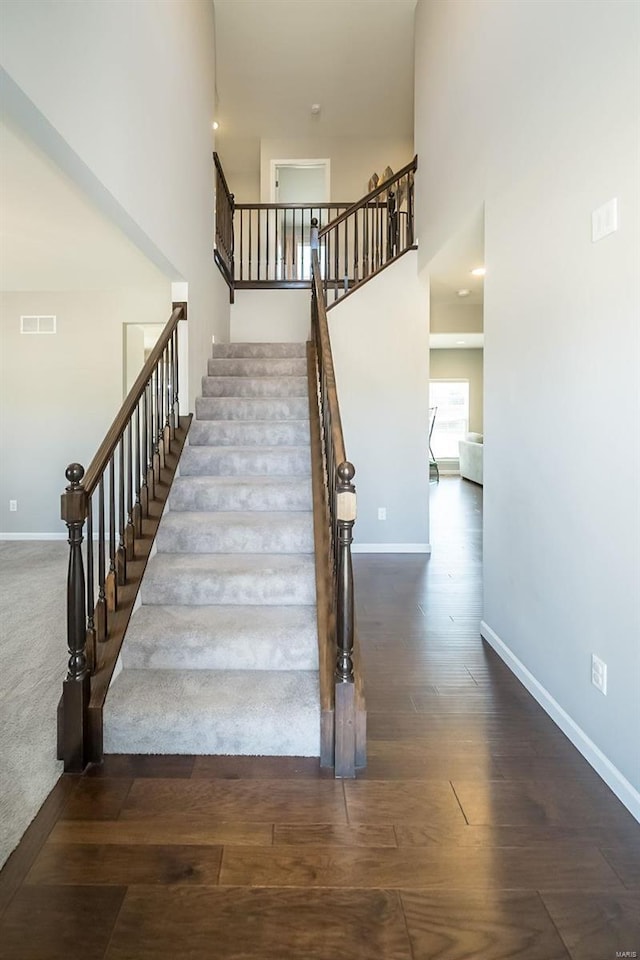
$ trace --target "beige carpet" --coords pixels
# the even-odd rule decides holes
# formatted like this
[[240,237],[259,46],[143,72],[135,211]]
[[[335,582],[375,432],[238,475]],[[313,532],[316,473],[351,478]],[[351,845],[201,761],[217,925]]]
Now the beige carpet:
[[66,542],[31,542],[0,542],[0,866],[5,862],[61,774],[63,765],[56,760],[56,709],[66,668],[66,570],[69,550]]

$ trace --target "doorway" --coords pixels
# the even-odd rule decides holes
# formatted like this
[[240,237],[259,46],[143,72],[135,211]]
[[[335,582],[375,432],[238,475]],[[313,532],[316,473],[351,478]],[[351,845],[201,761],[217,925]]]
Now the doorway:
[[271,202],[292,204],[297,203],[311,204],[328,203],[330,199],[330,159],[271,159]]

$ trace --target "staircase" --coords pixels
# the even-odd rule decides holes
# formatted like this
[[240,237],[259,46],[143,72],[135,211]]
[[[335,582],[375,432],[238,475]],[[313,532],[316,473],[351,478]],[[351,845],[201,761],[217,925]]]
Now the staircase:
[[310,462],[306,344],[215,344],[188,440],[157,536],[157,551],[148,564],[141,589],[142,604],[133,614],[121,654],[122,669],[113,680],[104,709],[104,752],[319,756],[320,750],[320,715],[315,571]]

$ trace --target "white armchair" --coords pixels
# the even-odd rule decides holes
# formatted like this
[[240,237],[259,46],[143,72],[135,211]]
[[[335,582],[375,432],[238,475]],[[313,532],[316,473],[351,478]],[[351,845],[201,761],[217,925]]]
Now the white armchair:
[[482,485],[483,483],[483,435],[476,433],[468,433],[464,440],[459,441],[459,466],[460,476]]

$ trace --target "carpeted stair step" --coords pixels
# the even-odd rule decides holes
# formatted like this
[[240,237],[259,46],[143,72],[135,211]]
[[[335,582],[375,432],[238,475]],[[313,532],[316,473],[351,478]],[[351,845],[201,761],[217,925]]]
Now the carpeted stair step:
[[307,362],[305,357],[261,357],[215,357],[208,360],[208,376],[235,377],[263,377],[302,376],[307,377]]
[[125,669],[195,669],[217,670],[240,669],[265,670],[318,670],[318,654],[316,612],[315,606],[167,606],[143,605],[133,614],[127,632],[127,640],[122,652],[122,662]]
[[215,343],[212,347],[212,355],[213,359],[222,358],[306,358],[306,342],[295,343],[236,342],[234,343]]
[[319,752],[320,722],[317,672],[285,671],[123,670],[113,682],[105,706],[104,748],[106,753],[223,754],[317,756]]
[[208,397],[267,398],[308,397],[307,384],[307,378],[290,376],[276,377],[259,377],[255,378],[243,376],[226,377],[220,376],[208,376],[202,378],[202,396]]
[[181,476],[174,480],[169,501],[171,511],[301,511],[312,510],[312,494],[310,478],[284,477],[241,477]]
[[243,448],[207,446],[188,446],[184,451],[180,461],[180,476],[206,475],[215,476],[309,476],[311,467],[310,462],[310,450],[308,446],[278,447],[249,447]]
[[164,553],[199,554],[277,553],[288,554],[310,553],[314,550],[313,535],[313,520],[311,512],[255,512],[251,513],[235,512],[195,512],[181,511],[167,513],[163,518],[156,537],[157,550]]
[[252,446],[291,446],[308,445],[310,441],[309,420],[273,421],[193,420],[187,441],[189,445]]
[[315,559],[313,554],[168,554],[159,552],[149,561],[141,589],[142,604],[172,604],[189,605],[231,604],[250,605],[312,605],[316,604],[315,585]]
[[308,397],[273,398],[199,397],[196,400],[196,418],[202,420],[209,419],[216,420],[220,419],[235,420],[301,420],[308,419],[309,413]]

